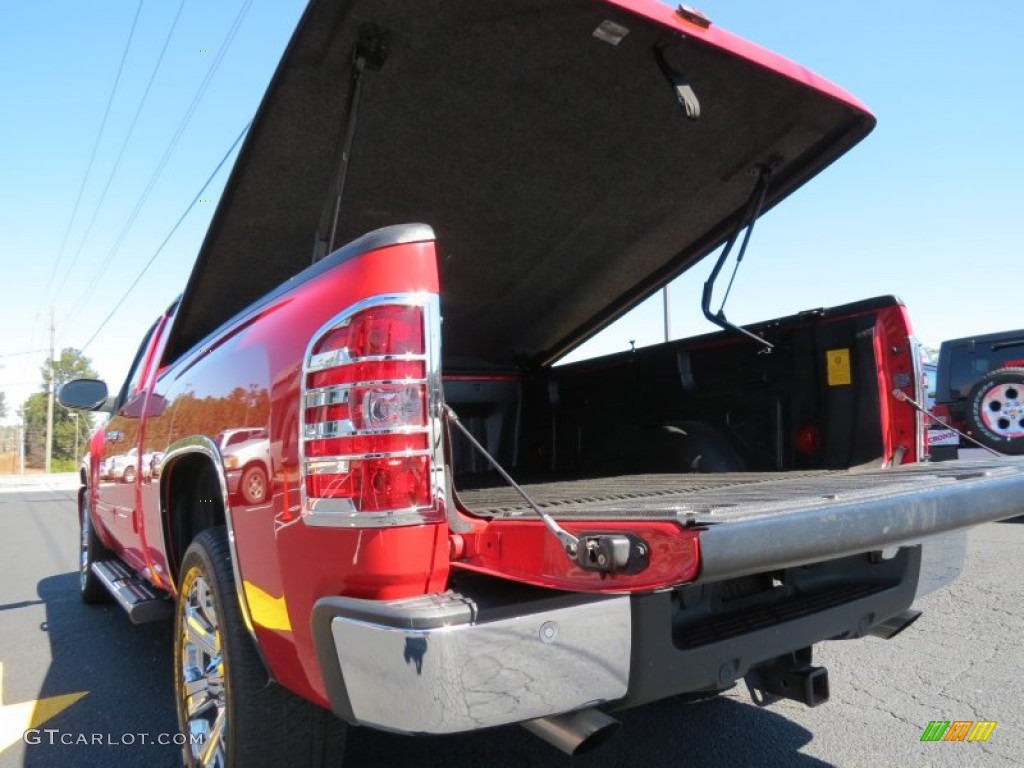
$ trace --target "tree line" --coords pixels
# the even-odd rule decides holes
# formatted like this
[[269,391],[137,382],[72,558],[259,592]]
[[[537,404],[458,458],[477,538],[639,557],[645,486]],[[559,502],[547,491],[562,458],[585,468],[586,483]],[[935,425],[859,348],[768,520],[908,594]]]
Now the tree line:
[[[85,453],[94,424],[94,414],[80,411],[70,411],[54,401],[53,424],[52,465],[53,471],[73,471],[77,469],[78,459]],[[41,381],[40,390],[30,395],[25,401],[18,412],[24,426],[26,466],[41,467],[45,464],[48,394],[51,377],[51,361],[48,357],[41,369]],[[78,350],[70,347],[63,349],[58,358],[52,361],[53,379],[57,387],[70,380],[78,378],[98,378],[90,359]]]

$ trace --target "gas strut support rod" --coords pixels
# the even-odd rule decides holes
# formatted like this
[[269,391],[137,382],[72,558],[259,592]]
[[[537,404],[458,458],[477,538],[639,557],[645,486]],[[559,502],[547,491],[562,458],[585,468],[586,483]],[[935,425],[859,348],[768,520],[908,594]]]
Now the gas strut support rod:
[[337,158],[337,164],[330,203],[329,216],[325,230],[323,221],[314,244],[313,264],[333,251],[338,233],[342,200],[345,190],[356,130],[365,70],[380,71],[388,57],[389,51],[388,35],[384,31],[369,24],[360,29],[358,40],[352,54],[350,80],[345,111],[346,119]]
[[932,421],[942,427],[952,431],[962,438],[987,451],[997,457],[1002,455],[997,451],[984,445],[972,437],[957,429],[931,413],[927,409],[914,399],[909,396],[899,388],[895,388],[892,392],[893,397],[898,401],[906,403]]
[[448,423],[456,427],[459,431],[482,456],[486,458],[491,465],[498,473],[524,500],[543,522],[552,535],[557,539],[569,558],[575,560],[577,556],[579,541],[575,536],[564,529],[549,515],[540,508],[525,491],[504,469],[499,463],[482,445],[461,422],[458,416],[450,406],[446,404],[443,407]]
[[[720,327],[751,339],[763,346],[765,352],[771,352],[775,346],[765,339],[729,321],[725,316],[724,308],[740,265],[746,252],[753,231],[754,225],[762,210],[768,192],[768,179],[773,170],[770,165],[758,164],[752,171],[758,179],[744,210],[738,219],[735,227],[716,262],[708,279],[704,284],[701,304],[702,312],[709,321]],[[740,234],[745,227],[746,231],[737,256],[733,271],[718,311],[713,313],[710,307],[713,289],[722,269]]]
[[447,423],[456,428],[522,498],[542,521],[549,532],[557,541],[567,557],[583,570],[599,573],[603,579],[612,574],[635,574],[644,570],[650,565],[650,546],[640,537],[633,533],[613,532],[595,532],[583,533],[578,537],[563,528],[541,508],[469,431],[452,408],[445,403],[443,408]]

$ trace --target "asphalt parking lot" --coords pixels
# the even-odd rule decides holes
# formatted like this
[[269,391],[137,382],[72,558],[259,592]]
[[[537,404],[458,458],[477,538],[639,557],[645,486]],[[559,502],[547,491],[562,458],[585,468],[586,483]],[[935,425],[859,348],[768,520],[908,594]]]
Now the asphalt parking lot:
[[[714,701],[697,704],[667,701],[622,714],[623,729],[604,749],[573,761],[516,726],[459,737],[408,739],[360,729],[352,731],[345,766],[402,766],[459,768],[473,766],[753,766],[1018,766],[1024,754],[1024,643],[1024,602],[1019,565],[1024,547],[1024,518],[979,527],[970,536],[966,571],[954,585],[918,601],[923,617],[896,639],[825,643],[818,648],[815,662],[829,667],[833,699],[815,710],[788,701],[757,709],[739,687]],[[84,606],[77,597],[77,529],[73,490],[66,487],[9,486],[0,490],[0,537],[3,566],[0,579],[0,766],[170,766],[179,764],[178,748],[169,742],[176,729],[171,694],[171,625],[133,626],[116,606]],[[998,722],[987,743],[920,742],[922,731],[931,720],[985,720]],[[20,735],[26,719],[35,715],[40,733],[28,743]]]

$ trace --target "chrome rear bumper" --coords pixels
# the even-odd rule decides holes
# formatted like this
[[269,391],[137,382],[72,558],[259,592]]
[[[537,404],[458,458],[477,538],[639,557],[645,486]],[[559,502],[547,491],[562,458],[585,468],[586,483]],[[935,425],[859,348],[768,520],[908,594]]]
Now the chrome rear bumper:
[[344,598],[325,598],[317,602],[313,617],[314,637],[330,700],[336,713],[350,722],[401,733],[453,733],[533,719],[619,699],[626,695],[630,674],[632,614],[628,595],[596,599],[567,598],[543,601],[512,616],[496,612],[490,617],[470,600],[454,593],[399,601],[381,602]]

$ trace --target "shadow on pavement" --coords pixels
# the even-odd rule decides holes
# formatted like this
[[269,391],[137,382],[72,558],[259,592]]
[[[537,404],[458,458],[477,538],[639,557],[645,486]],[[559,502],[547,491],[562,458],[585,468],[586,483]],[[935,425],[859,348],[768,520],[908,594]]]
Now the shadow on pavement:
[[[175,735],[177,726],[172,704],[172,635],[170,623],[134,626],[116,605],[86,606],[79,600],[76,572],[46,578],[38,583],[38,596],[45,605],[46,619],[39,629],[49,640],[52,661],[38,697],[43,698],[87,690],[88,694],[40,727],[57,731],[25,747],[25,768],[140,766],[158,768],[182,764],[178,746],[157,743],[159,734]],[[798,752],[814,738],[811,732],[775,712],[725,698],[696,704],[668,700],[618,714],[624,725],[616,737],[592,754],[572,760],[516,725],[471,734],[442,737],[405,737],[359,728],[351,729],[344,766],[383,768],[407,766],[418,768],[558,768],[637,768],[736,766],[794,766],[798,768],[823,768],[830,764]]]
[[179,746],[157,744],[158,734],[168,734],[168,743],[178,729],[172,705],[172,654],[170,622],[135,626],[116,604],[84,605],[78,595],[78,573],[72,572],[42,579],[37,586],[38,595],[45,605],[46,620],[38,629],[49,641],[52,660],[38,697],[42,698],[87,691],[87,695],[39,727],[59,731],[54,734],[40,733],[39,743],[25,746],[25,768],[135,766],[173,766],[181,764]]
[[727,766],[794,766],[798,768],[820,768],[831,764],[797,752],[814,737],[810,731],[771,711],[723,698],[692,705],[669,699],[616,715],[623,723],[619,733],[604,746],[587,755],[572,759],[515,725],[467,735],[443,737],[401,737],[359,728],[350,731],[345,763],[346,768],[415,766],[419,768],[452,768],[456,766],[486,766],[490,768],[564,768],[570,764],[576,768],[676,768],[683,765],[692,768]]
[[1011,523],[1024,524],[1024,514],[1019,516],[1005,519],[997,522],[1006,523]]

